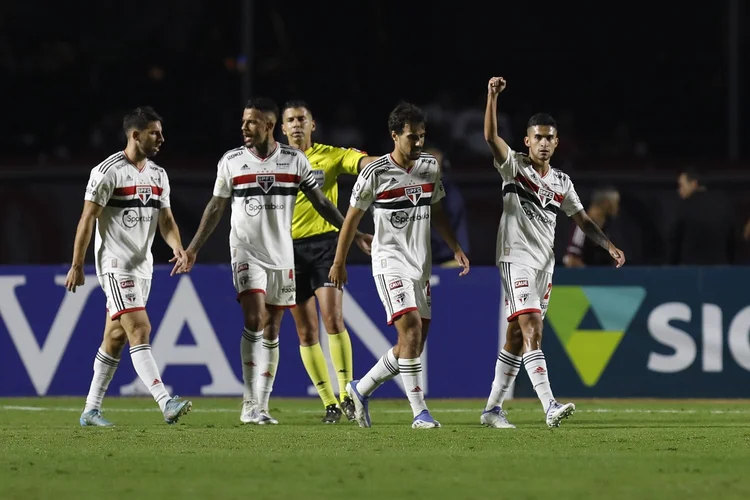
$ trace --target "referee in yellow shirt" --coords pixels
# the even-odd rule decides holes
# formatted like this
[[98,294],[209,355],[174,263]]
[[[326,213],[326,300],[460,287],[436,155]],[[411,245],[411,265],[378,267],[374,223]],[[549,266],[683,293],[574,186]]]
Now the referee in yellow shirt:
[[[301,191],[297,197],[292,223],[292,232],[296,273],[296,307],[291,309],[295,321],[300,343],[300,352],[304,365],[324,404],[326,413],[322,420],[325,424],[340,422],[343,411],[350,421],[354,420],[354,406],[345,389],[347,383],[352,380],[352,352],[351,341],[343,320],[342,303],[343,292],[334,286],[327,277],[336,253],[338,230],[319,215]],[[338,198],[338,188],[337,179],[340,174],[358,175],[359,171],[368,164],[378,158],[357,150],[313,143],[312,134],[316,127],[309,107],[303,100],[287,101],[282,110],[282,132],[287,136],[289,144],[303,151],[309,160],[315,177],[324,194],[336,205]],[[338,390],[340,401],[336,399],[319,339],[318,318],[316,298],[328,337],[330,355],[338,378]],[[369,239],[358,237],[357,242],[363,250],[369,253]]]

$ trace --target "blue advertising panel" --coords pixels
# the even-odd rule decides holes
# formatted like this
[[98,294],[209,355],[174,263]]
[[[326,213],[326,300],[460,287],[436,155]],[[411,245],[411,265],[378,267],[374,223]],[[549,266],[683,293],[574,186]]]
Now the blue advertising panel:
[[[569,397],[750,397],[750,301],[742,283],[750,281],[750,268],[625,268],[621,269],[556,269],[545,326],[544,349],[555,395]],[[94,355],[101,341],[105,315],[103,294],[92,268],[88,269],[86,284],[73,294],[64,291],[66,268],[57,266],[19,267],[0,267],[0,396],[59,395],[86,395],[90,381]],[[152,324],[153,353],[171,390],[182,395],[240,395],[242,390],[239,350],[242,322],[228,266],[202,265],[188,275],[170,277],[168,267],[156,267],[148,309]],[[455,269],[435,269],[432,279],[433,318],[423,364],[429,397],[485,398],[489,392],[502,327],[500,279],[495,267],[476,267],[464,278]],[[388,325],[368,267],[351,265],[344,300],[344,318],[353,343],[355,376],[360,378],[395,341],[395,328]],[[297,337],[291,314],[285,315],[280,336],[280,363],[273,396],[316,395],[300,360]],[[110,395],[145,394],[146,390],[136,376],[126,353],[110,388]],[[402,395],[399,378],[379,389],[377,396],[394,397]],[[534,396],[523,370],[516,385],[516,396]],[[326,336],[322,336],[323,349],[327,356]]]

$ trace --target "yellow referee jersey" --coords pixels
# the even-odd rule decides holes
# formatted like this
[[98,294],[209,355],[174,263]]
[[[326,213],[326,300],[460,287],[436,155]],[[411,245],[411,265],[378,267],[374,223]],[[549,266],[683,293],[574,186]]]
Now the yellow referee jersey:
[[[367,154],[355,149],[349,149],[315,143],[305,153],[312,167],[313,174],[325,196],[337,206],[338,198],[338,188],[337,179],[340,174],[358,175],[358,166],[360,159]],[[292,236],[295,240],[338,230],[321,216],[302,192],[298,192],[292,222]]]

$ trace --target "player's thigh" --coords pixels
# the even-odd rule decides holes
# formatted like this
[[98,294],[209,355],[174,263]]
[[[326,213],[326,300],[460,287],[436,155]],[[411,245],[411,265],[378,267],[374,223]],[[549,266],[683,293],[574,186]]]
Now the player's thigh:
[[320,309],[322,320],[327,333],[332,334],[336,334],[341,332],[345,329],[343,317],[343,291],[329,283],[326,269],[318,268],[315,283],[320,285],[315,288],[315,293]]
[[151,322],[144,308],[139,310],[131,311],[120,315],[118,319],[127,336],[131,347],[138,345],[150,343]]
[[261,266],[243,258],[242,252],[237,252],[238,259],[232,262],[233,281],[237,294],[237,300],[242,308],[245,327],[252,331],[260,331],[263,326],[265,310],[265,299],[267,284],[267,273]]
[[119,320],[112,320],[108,312],[105,319],[104,338],[105,342],[111,342],[115,344],[123,344],[127,342],[127,335]]
[[310,297],[302,302],[298,302],[294,308],[290,308],[295,323],[300,343],[300,345],[305,346],[313,345],[319,342],[319,337],[318,318],[316,301],[315,297]]
[[[106,298],[106,305],[109,316],[112,320],[116,320],[126,313],[136,312],[145,310],[146,302],[150,289],[150,280],[142,280],[132,275],[111,273],[107,273],[98,277]],[[146,288],[146,296],[142,287],[142,281],[148,281],[149,284]]]
[[537,275],[538,271],[522,264],[512,263],[500,263],[501,275],[505,296],[506,312],[507,320],[511,321],[522,315],[537,313],[541,314],[541,297],[538,291],[537,280]]
[[413,311],[417,318],[419,316],[413,281],[409,278],[396,275],[376,275],[374,278],[378,293],[386,313],[387,320],[389,325],[394,323],[399,317]]

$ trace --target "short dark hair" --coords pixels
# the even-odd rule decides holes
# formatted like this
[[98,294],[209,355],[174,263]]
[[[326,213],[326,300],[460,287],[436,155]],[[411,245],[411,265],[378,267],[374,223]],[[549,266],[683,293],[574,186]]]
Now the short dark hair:
[[388,119],[389,130],[400,135],[407,124],[419,124],[426,125],[426,117],[422,110],[418,107],[412,104],[405,102],[400,102],[391,112]]
[[556,120],[550,115],[546,113],[535,113],[529,120],[527,124],[527,129],[536,126],[550,126],[556,129],[558,128]]
[[306,101],[299,99],[295,99],[293,100],[289,100],[285,102],[281,110],[281,116],[287,109],[294,108],[305,108],[312,116],[312,110]]
[[245,106],[245,109],[256,109],[262,112],[267,113],[272,113],[277,121],[279,116],[279,110],[277,105],[272,99],[264,97],[256,97],[248,100]]
[[157,121],[162,122],[163,120],[161,116],[155,112],[153,108],[149,106],[142,106],[134,109],[125,114],[123,121],[123,129],[127,137],[128,132],[133,129],[139,130],[143,130],[147,128],[149,123]]

